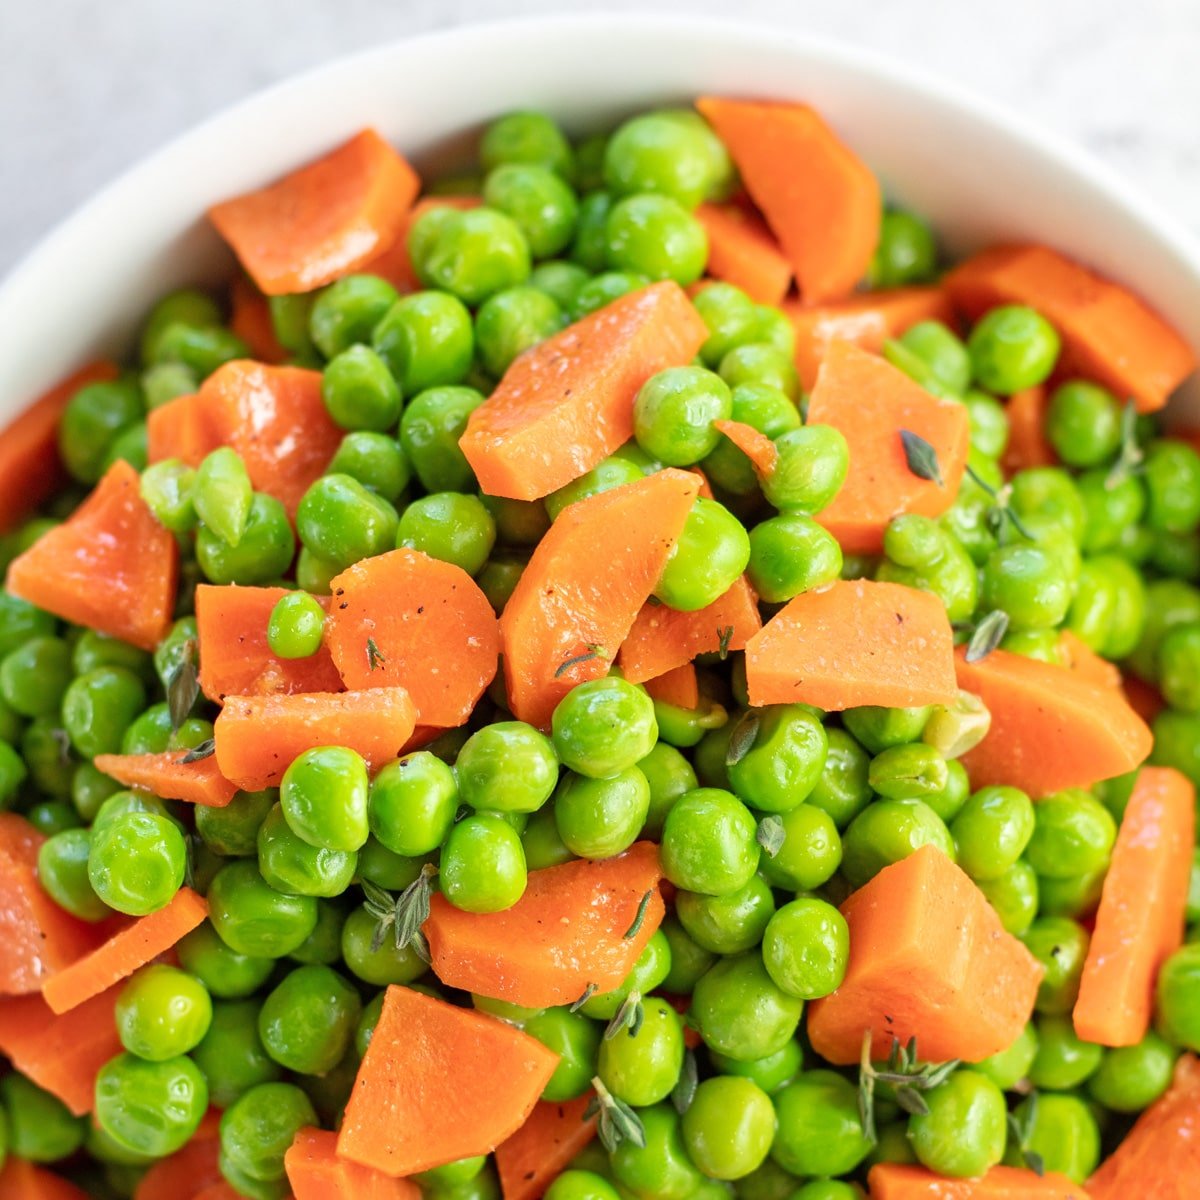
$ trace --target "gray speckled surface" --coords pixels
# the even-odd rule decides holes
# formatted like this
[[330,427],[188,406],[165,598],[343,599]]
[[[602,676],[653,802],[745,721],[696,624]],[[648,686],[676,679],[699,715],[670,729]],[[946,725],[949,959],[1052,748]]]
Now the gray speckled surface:
[[[0,272],[4,271],[64,214],[130,163],[208,114],[273,81],[337,55],[415,32],[499,17],[585,10],[565,0],[0,0],[0,36],[6,52],[0,78]],[[1196,231],[1200,224],[1200,0],[939,0],[690,0],[608,0],[603,9],[719,15],[831,36],[889,53],[973,88],[1078,141],[1134,181]]]

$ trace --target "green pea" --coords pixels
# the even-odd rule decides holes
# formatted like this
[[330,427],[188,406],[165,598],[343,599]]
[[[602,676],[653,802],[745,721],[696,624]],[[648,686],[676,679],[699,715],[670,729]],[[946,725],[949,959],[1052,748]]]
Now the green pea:
[[451,768],[427,751],[418,751],[384,767],[371,782],[368,803],[368,818],[371,831],[387,849],[404,856],[420,856],[435,850],[445,839],[452,825],[459,801],[458,783]]
[[781,392],[791,400],[796,402],[800,393],[800,383],[791,351],[780,347],[772,342],[757,340],[733,346],[720,360],[718,372],[732,390],[749,385],[765,387]]
[[[740,1200],[795,1200],[798,1181],[795,1176],[777,1164],[772,1158],[768,1158],[759,1168],[736,1182],[736,1194]],[[861,1190],[852,1193],[851,1200],[861,1200]]]
[[975,450],[994,459],[1000,459],[1008,445],[1010,429],[1008,416],[1005,408],[994,396],[973,388],[964,395],[963,402],[967,409],[970,428],[970,444]]
[[631,1028],[601,1042],[598,1057],[598,1074],[607,1089],[615,1096],[638,1107],[644,1107],[666,1099],[677,1082],[684,1057],[683,1029],[679,1016],[667,1001],[652,997],[642,1001],[642,1022],[636,1029]]
[[643,832],[648,836],[659,838],[668,812],[678,798],[697,786],[696,774],[692,766],[679,750],[660,741],[636,764],[647,780],[650,791],[650,806]]
[[591,273],[604,271],[607,254],[607,219],[613,203],[613,197],[606,191],[595,191],[581,197],[577,214],[575,236],[569,251],[569,259]]
[[92,836],[87,829],[71,828],[54,834],[43,843],[38,851],[37,868],[39,882],[54,902],[77,918],[91,922],[102,920],[111,914],[111,909],[97,896],[88,876],[88,861]]
[[88,877],[97,896],[113,909],[134,916],[143,916],[167,905],[183,883],[187,854],[186,842],[177,825],[167,817],[148,812],[131,812],[115,817],[93,829],[88,862]]
[[1083,546],[1084,553],[1093,553],[1116,548],[1124,531],[1141,521],[1146,505],[1146,494],[1140,479],[1129,476],[1110,488],[1107,470],[1084,471],[1076,480],[1077,489],[1085,508],[1085,527]]
[[115,1014],[118,1033],[125,1049],[140,1058],[155,1062],[164,1062],[191,1051],[207,1033],[212,1017],[212,1003],[208,992],[202,983],[188,972],[163,964],[142,967],[124,986],[116,1003]]
[[1069,1015],[1042,1017],[1038,1024],[1038,1050],[1029,1070],[1029,1080],[1036,1088],[1058,1091],[1070,1090],[1082,1084],[1099,1066],[1103,1052],[1102,1047],[1079,1038]]
[[744,888],[720,897],[679,890],[676,897],[676,913],[682,927],[693,941],[702,948],[718,954],[735,954],[751,949],[759,944],[775,912],[775,903],[770,886],[756,874]]
[[1200,1006],[1196,1003],[1197,983],[1200,979],[1200,943],[1189,942],[1169,956],[1159,970],[1156,987],[1156,1003],[1159,1029],[1168,1040],[1189,1049],[1200,1047]]
[[1001,609],[1007,613],[1013,625],[1028,628],[1044,628],[1059,625],[1067,614],[1072,598],[1069,582],[1050,553],[1037,547],[1017,544],[996,549],[989,558],[983,573],[982,603],[986,609]]
[[766,1160],[775,1132],[775,1112],[769,1096],[754,1081],[734,1076],[718,1076],[702,1082],[682,1120],[684,1138],[691,1158],[707,1176],[718,1179],[737,1179],[749,1174]]
[[1031,1021],[1024,1026],[1020,1035],[1006,1048],[975,1064],[972,1068],[988,1078],[1003,1091],[1011,1091],[1027,1076],[1038,1051],[1038,1034],[1036,1025]]
[[701,360],[710,367],[718,366],[725,354],[736,347],[756,340],[756,306],[742,290],[728,283],[715,282],[705,286],[694,298],[693,304],[710,332],[700,351]]
[[[372,347],[388,366],[405,396],[411,396],[430,388],[457,384],[470,370],[474,348],[473,326],[470,313],[460,299],[443,291],[422,291],[400,298],[377,324],[372,337]],[[415,464],[416,458],[406,446],[410,458]]]
[[889,748],[880,752],[871,761],[868,773],[868,782],[874,791],[885,798],[895,800],[923,800],[927,797],[939,796],[947,785],[949,773],[947,762],[938,750],[922,742]]
[[969,388],[971,377],[971,360],[966,346],[950,329],[937,320],[924,320],[910,327],[898,339],[900,345],[919,358],[939,385],[952,394],[963,395]]
[[0,810],[7,808],[17,796],[21,786],[28,777],[29,771],[20,754],[7,741],[0,741]]
[[52,636],[34,636],[9,652],[0,663],[0,695],[13,710],[25,717],[49,716],[57,713],[72,677],[71,652],[67,642]]
[[744,802],[760,811],[776,813],[788,812],[804,801],[816,785],[824,767],[828,744],[824,728],[812,713],[801,705],[778,705],[753,711],[741,722],[731,739],[731,753],[726,763],[732,788]]
[[400,442],[423,487],[429,492],[468,491],[474,486],[474,476],[458,444],[471,412],[483,402],[483,396],[470,387],[432,387],[415,395],[404,411],[400,427]]
[[305,547],[326,560],[344,566],[384,552],[395,545],[398,522],[396,511],[388,502],[368,490],[352,476],[335,474],[322,476],[307,491],[301,500],[297,512],[297,531]]
[[333,357],[324,370],[322,380],[322,395],[326,408],[334,422],[342,429],[384,431],[395,426],[400,417],[402,405],[401,391],[386,362],[376,351],[365,345],[351,345]]
[[310,657],[320,649],[324,630],[325,610],[316,599],[302,590],[286,594],[275,603],[268,619],[267,640],[272,653],[282,658],[292,659]]
[[1050,375],[1058,358],[1061,342],[1058,333],[1048,321],[1033,309],[1018,304],[994,308],[980,319],[972,330],[968,343],[974,377],[985,390],[1006,396],[1041,383]]
[[577,856],[598,859],[611,857],[625,850],[636,840],[646,821],[650,800],[648,783],[636,766],[631,766],[604,780],[567,772],[555,791],[554,812],[558,834],[569,850]]
[[690,1159],[682,1135],[679,1116],[669,1104],[658,1104],[639,1112],[645,1135],[645,1146],[640,1146],[627,1138],[609,1155],[615,1181],[630,1193],[640,1196],[653,1196],[658,1200],[687,1200],[698,1195],[705,1179]]
[[572,771],[599,779],[611,777],[632,766],[654,747],[657,734],[652,702],[643,689],[614,675],[577,685],[560,701],[553,714],[552,725],[553,746],[559,760]]
[[1073,1007],[1078,994],[1079,983],[1090,939],[1088,933],[1074,920],[1064,917],[1040,917],[1033,921],[1023,938],[1027,947],[1044,968],[1044,972],[1035,1007],[1039,1013],[1053,1015],[1069,1012]]
[[732,398],[729,388],[719,376],[701,367],[673,367],[652,376],[639,390],[634,403],[634,433],[641,448],[667,466],[687,466],[698,462],[715,449],[720,437],[712,422],[732,416]]
[[345,965],[356,977],[365,982],[380,987],[396,984],[408,984],[421,977],[428,968],[425,962],[410,945],[397,949],[394,938],[385,937],[375,946],[378,921],[361,905],[348,915],[342,927],[341,949]]
[[34,719],[25,729],[21,738],[21,753],[29,773],[29,778],[38,790],[47,796],[65,798],[70,796],[76,764],[71,755],[69,741],[56,717],[46,716]]
[[744,888],[758,868],[760,851],[756,838],[756,823],[748,809],[731,793],[715,788],[699,788],[680,797],[668,813],[664,824],[660,853],[665,875],[679,888],[714,895],[723,895]]
[[182,322],[197,328],[209,328],[221,325],[221,311],[210,296],[196,289],[184,288],[170,292],[158,300],[149,312],[140,334],[140,357],[144,363],[151,363],[160,357],[160,341],[165,330],[171,325]]
[[144,707],[145,693],[141,680],[133,672],[121,667],[98,667],[76,677],[63,694],[62,707],[63,723],[76,749],[86,757],[119,751],[125,730]]
[[729,510],[715,500],[699,497],[694,502],[682,532],[669,553],[666,563],[653,594],[667,606],[682,611],[696,611],[711,604],[729,589],[746,568],[751,553],[749,537],[743,525]]
[[562,259],[552,259],[538,264],[531,272],[527,286],[543,292],[555,301],[562,312],[570,310],[580,289],[590,278],[589,272],[578,264]]
[[851,822],[844,835],[844,856],[841,869],[853,886],[861,887],[885,867],[901,860],[925,845],[933,844],[953,861],[956,855],[953,839],[945,824],[930,807],[919,799],[882,800],[870,805]]
[[608,212],[605,228],[607,266],[617,270],[634,272],[655,280],[672,279],[683,287],[695,282],[703,272],[708,253],[708,242],[703,226],[677,201],[665,195],[644,192],[626,196],[616,201]]
[[272,789],[258,792],[238,792],[227,806],[221,807],[197,806],[195,813],[196,829],[206,845],[217,854],[227,857],[247,857],[256,853],[258,829],[274,805],[277,795]]
[[658,988],[668,976],[671,968],[671,954],[670,945],[662,931],[655,931],[625,979],[615,988],[591,995],[582,1005],[580,1011],[588,1018],[600,1021],[612,1021],[629,996],[635,992],[643,996]]
[[1147,497],[1146,523],[1152,530],[1175,533],[1188,533],[1195,529],[1200,519],[1200,456],[1188,443],[1172,440],[1157,440],[1146,448],[1143,476]]
[[848,470],[849,454],[844,436],[831,426],[811,425],[783,433],[775,441],[778,456],[774,470],[762,482],[764,495],[771,504],[782,511],[797,511],[809,514],[818,512],[829,504],[842,486]]
[[870,802],[872,795],[868,780],[870,758],[850,733],[838,728],[826,728],[827,751],[821,773],[807,798],[807,803],[827,813],[840,831]]
[[496,537],[494,521],[479,497],[450,492],[426,495],[408,505],[399,520],[396,539],[397,546],[419,550],[434,558],[453,563],[474,576],[487,561]]
[[803,1001],[783,991],[772,979],[757,952],[751,951],[745,954],[723,957],[698,981],[693,992],[691,1016],[704,1041],[711,1049],[735,1059],[758,1059],[779,1051],[793,1036],[803,1009]]
[[612,1184],[607,1181],[603,1176],[590,1171],[570,1168],[559,1175],[552,1181],[545,1193],[545,1200],[620,1200],[620,1195]]
[[335,965],[341,962],[341,936],[347,913],[342,904],[332,899],[318,901],[318,919],[313,931],[305,941],[290,956],[296,961],[306,965]]
[[614,455],[603,461],[590,471],[545,498],[545,509],[551,520],[557,519],[561,512],[571,504],[641,478],[643,474],[639,467],[627,459]]
[[385,434],[363,430],[346,434],[327,469],[330,474],[348,475],[394,506],[403,495],[411,480],[412,469],[404,452],[396,440]]
[[1053,879],[1073,877],[1101,870],[1107,864],[1116,836],[1116,825],[1109,811],[1090,793],[1071,788],[1042,799],[1034,809],[1034,829],[1024,855],[1040,876]]
[[774,1097],[778,1128],[771,1153],[776,1162],[795,1175],[835,1176],[849,1173],[867,1156],[870,1146],[859,1121],[855,1088],[848,1080],[832,1071],[818,1070],[803,1073]]
[[548,1009],[525,1020],[523,1027],[525,1032],[559,1054],[560,1061],[542,1093],[542,1100],[555,1103],[576,1099],[588,1090],[591,1080],[596,1074],[602,1031],[600,1026],[581,1014],[560,1007]]
[[262,1043],[270,1057],[288,1070],[307,1075],[320,1075],[332,1070],[341,1059],[349,1046],[361,1012],[361,1004],[357,991],[340,975],[328,966],[316,964],[298,967],[287,975],[266,998],[258,1015],[258,1028]]
[[1073,477],[1062,468],[1041,467],[1020,471],[1012,479],[1012,506],[1022,518],[1047,520],[1056,531],[1069,533],[1076,545],[1081,544],[1086,522],[1086,513]]
[[316,1115],[305,1093],[292,1084],[271,1082],[257,1085],[244,1092],[223,1114],[220,1125],[221,1152],[235,1168],[255,1180],[269,1181],[284,1178],[283,1156],[301,1127],[318,1124]]
[[994,786],[981,789],[972,795],[949,827],[955,843],[959,865],[976,881],[997,880],[1011,870],[1029,843],[1035,828],[1035,809],[1028,796],[1017,788]]
[[38,832],[47,837],[80,826],[80,819],[72,804],[64,800],[47,800],[34,805],[26,813],[26,817]]
[[293,832],[311,845],[331,850],[354,851],[364,844],[369,833],[367,811],[369,786],[366,765],[359,754],[344,747],[331,746],[307,750],[297,757],[285,772],[280,789],[280,800],[284,816]]
[[458,756],[455,771],[462,801],[475,809],[527,813],[535,812],[549,799],[558,781],[558,763],[554,746],[546,736],[523,721],[497,722],[476,732],[467,740]]
[[966,621],[974,612],[978,598],[978,574],[971,558],[956,537],[929,518],[915,514],[904,514],[890,521],[884,536],[885,557],[875,572],[876,579],[897,583],[931,592],[942,600],[952,621]]
[[722,1075],[735,1076],[751,1080],[766,1093],[773,1094],[792,1080],[801,1070],[803,1062],[803,1053],[798,1041],[793,1040],[788,1042],[780,1051],[756,1060],[739,1060],[715,1053],[709,1053],[712,1064]]
[[422,282],[447,292],[473,307],[495,293],[524,282],[530,274],[530,248],[519,225],[507,214],[492,208],[481,207],[451,213],[440,222],[423,257],[415,263]]
[[517,111],[506,115],[492,122],[484,132],[480,144],[479,155],[482,166],[489,171],[504,163],[520,163],[541,165],[556,171],[564,178],[570,178],[573,170],[573,153],[565,135],[550,118],[536,111]]
[[937,250],[934,235],[929,225],[918,216],[905,210],[889,209],[883,213],[879,239],[867,274],[871,288],[890,288],[928,282],[934,277],[937,267]]
[[36,638],[52,636],[56,632],[57,622],[53,616],[0,587],[0,657],[5,657],[28,641]]
[[124,1053],[110,1060],[96,1076],[95,1117],[102,1129],[119,1145],[134,1152],[161,1157],[180,1149],[190,1138],[200,1123],[208,1104],[208,1085],[199,1068],[185,1055],[152,1062]]
[[223,867],[211,884],[207,893],[210,919],[221,940],[236,953],[252,957],[278,958],[290,953],[305,941],[316,925],[318,908],[314,897],[283,894],[274,890],[263,879],[255,862],[238,860]]
[[25,1076],[14,1070],[0,1080],[0,1110],[7,1115],[7,1149],[14,1157],[37,1163],[55,1162],[74,1153],[84,1141],[86,1120],[73,1116],[58,1098],[38,1086]]
[[1003,1093],[988,1077],[975,1071],[964,1069],[955,1072],[943,1083],[923,1095],[928,1112],[910,1117],[908,1127],[914,1150],[920,1162],[933,1171],[953,1177],[980,1176],[998,1163],[1004,1154],[1007,1131],[1007,1112]]
[[537,812],[531,815],[520,836],[528,870],[537,870],[571,861],[575,856],[565,844],[558,832],[553,805],[545,805]]
[[1122,418],[1121,409],[1115,396],[1106,389],[1089,382],[1075,380],[1060,385],[1052,394],[1046,416],[1046,435],[1061,460],[1071,466],[1081,468],[1098,466],[1111,458],[1120,447]]
[[290,826],[282,806],[277,804],[271,810],[258,829],[256,841],[258,869],[267,885],[279,892],[297,896],[331,897],[341,894],[351,882],[357,867],[356,852],[314,846],[301,838]]
[[274,964],[273,958],[243,955],[229,948],[220,938],[211,924],[206,922],[183,937],[176,947],[181,966],[201,983],[211,995],[220,999],[236,999],[251,995],[258,989],[270,974]]
[[1022,1153],[1035,1153],[1041,1158],[1045,1171],[1061,1173],[1078,1182],[1085,1181],[1098,1164],[1100,1156],[1100,1137],[1094,1116],[1085,1101],[1075,1095],[1035,1093],[1017,1106],[1014,1112],[1018,1125],[1028,1128],[1028,1135],[1018,1147],[1011,1145],[1004,1159],[1012,1165],[1024,1166]]
[[1178,1054],[1177,1050],[1155,1032],[1149,1030],[1141,1041],[1133,1045],[1103,1050],[1099,1065],[1089,1077],[1087,1087],[1092,1098],[1112,1111],[1127,1113],[1138,1112],[1154,1103],[1169,1088]]
[[761,599],[769,603],[783,603],[804,592],[824,587],[839,578],[843,564],[843,554],[837,540],[811,518],[800,513],[784,513],[759,523],[749,532],[750,556],[747,569],[749,579]]
[[789,1196],[789,1200],[861,1200],[861,1192],[856,1185],[836,1180],[814,1180],[802,1186]]
[[823,885],[831,879],[840,866],[843,856],[843,845],[832,818],[822,809],[809,802],[779,816],[783,831],[783,844],[774,857],[764,856],[761,861],[761,872],[772,886],[792,890],[809,890]]
[[201,380],[212,374],[222,365],[236,359],[251,358],[250,349],[244,341],[228,329],[214,325],[197,326],[185,321],[175,321],[164,328],[158,338],[155,364],[170,362],[179,363],[187,367]]
[[221,1108],[229,1108],[239,1096],[256,1085],[273,1081],[281,1075],[281,1067],[266,1054],[258,1034],[259,1005],[255,1000],[231,1002],[218,1001],[213,1005],[211,1022],[207,1032],[190,1056],[206,1077],[212,1103]]
[[480,362],[487,371],[499,379],[519,355],[558,332],[564,323],[562,308],[548,294],[531,286],[521,286],[504,289],[490,296],[479,308],[475,322],[475,336]]
[[89,384],[75,392],[67,404],[58,427],[58,446],[63,462],[74,479],[87,484],[95,484],[103,474],[106,455],[118,436],[143,418],[145,410],[144,402],[136,383],[127,378]]
[[370,342],[373,331],[398,298],[395,288],[385,280],[368,274],[346,276],[320,290],[313,299],[309,319],[309,329],[312,342],[325,358],[332,360],[352,347]]
[[503,163],[489,173],[484,183],[483,200],[488,206],[506,214],[514,220],[524,235],[534,258],[543,259],[551,257],[568,246],[573,235],[578,208],[576,196],[563,178],[548,167],[539,164]]
[[814,898],[800,898],[784,906],[772,916],[763,937],[763,957],[766,968],[773,981],[786,992],[802,999],[815,999],[829,994],[840,985],[845,974],[849,951],[849,931],[845,920],[835,907],[822,900]]
[[687,209],[692,209],[709,196],[719,177],[729,171],[727,162],[714,161],[711,130],[680,120],[668,113],[648,113],[633,118],[620,126],[608,140],[604,160],[605,184],[619,195],[652,192],[672,197]]
[[254,495],[250,480],[241,457],[229,447],[220,447],[206,456],[197,470],[192,490],[192,500],[197,516],[214,535],[231,547],[237,547],[246,528]]
[[286,510],[276,498],[255,492],[246,523],[236,547],[231,546],[205,525],[198,532],[196,546],[197,560],[207,581],[217,584],[262,584],[278,579],[286,571],[294,556],[295,543]]
[[463,819],[452,828],[442,848],[440,878],[443,893],[454,906],[473,912],[493,912],[511,907],[525,891],[527,874],[523,851],[518,833],[499,816],[488,813],[477,813]]

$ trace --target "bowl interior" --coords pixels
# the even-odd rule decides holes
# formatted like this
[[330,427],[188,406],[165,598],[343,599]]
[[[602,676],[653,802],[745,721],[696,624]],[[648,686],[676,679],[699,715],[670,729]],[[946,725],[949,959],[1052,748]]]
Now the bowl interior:
[[[1044,240],[1145,294],[1200,350],[1200,247],[1174,222],[1081,152],[970,96],[874,55],[776,30],[718,22],[614,15],[579,19],[537,19],[474,27],[403,41],[336,62],[257,95],[187,133],[117,180],[51,234],[0,286],[0,327],[6,331],[6,353],[0,360],[0,418],[5,418],[90,355],[121,350],[151,300],[171,286],[217,279],[229,271],[229,258],[203,218],[209,204],[278,176],[371,123],[426,170],[463,162],[480,123],[514,107],[544,108],[576,133],[602,129],[635,110],[715,91],[813,102],[879,174],[889,195],[929,217],[952,254],[998,240]],[[1200,385],[1177,397],[1174,410],[1200,418]]]

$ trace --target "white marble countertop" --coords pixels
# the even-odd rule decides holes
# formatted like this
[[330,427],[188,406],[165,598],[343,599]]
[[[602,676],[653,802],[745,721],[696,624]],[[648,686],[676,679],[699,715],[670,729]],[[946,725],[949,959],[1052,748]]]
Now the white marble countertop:
[[[57,220],[127,165],[206,115],[277,79],[351,50],[429,29],[500,17],[582,10],[573,0],[120,0],[104,4],[91,0],[0,0],[0,31],[6,51],[0,82],[0,273],[6,270]],[[881,0],[636,0],[607,0],[597,8],[717,15],[827,35],[882,50],[972,87],[1088,147],[1200,233],[1200,0]]]

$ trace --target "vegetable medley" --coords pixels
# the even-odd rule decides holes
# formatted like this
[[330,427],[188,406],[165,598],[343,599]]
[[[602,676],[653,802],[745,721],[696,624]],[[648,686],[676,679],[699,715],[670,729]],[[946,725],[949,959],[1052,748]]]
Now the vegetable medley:
[[1200,435],[1165,431],[1160,410],[1196,363],[1187,345],[1139,298],[1044,245],[997,246],[946,269],[920,216],[885,204],[873,174],[809,106],[706,98],[571,144],[547,116],[514,112],[483,131],[475,173],[428,183],[370,129],[269,187],[215,206],[210,217],[241,263],[226,296],[179,290],[155,303],[126,361],[91,363],[37,402],[0,434],[0,809],[0,1193],[15,1200],[282,1200],[788,1200],[1184,1196],[1200,1187],[1200,869],[1194,825],[1200,734]]

